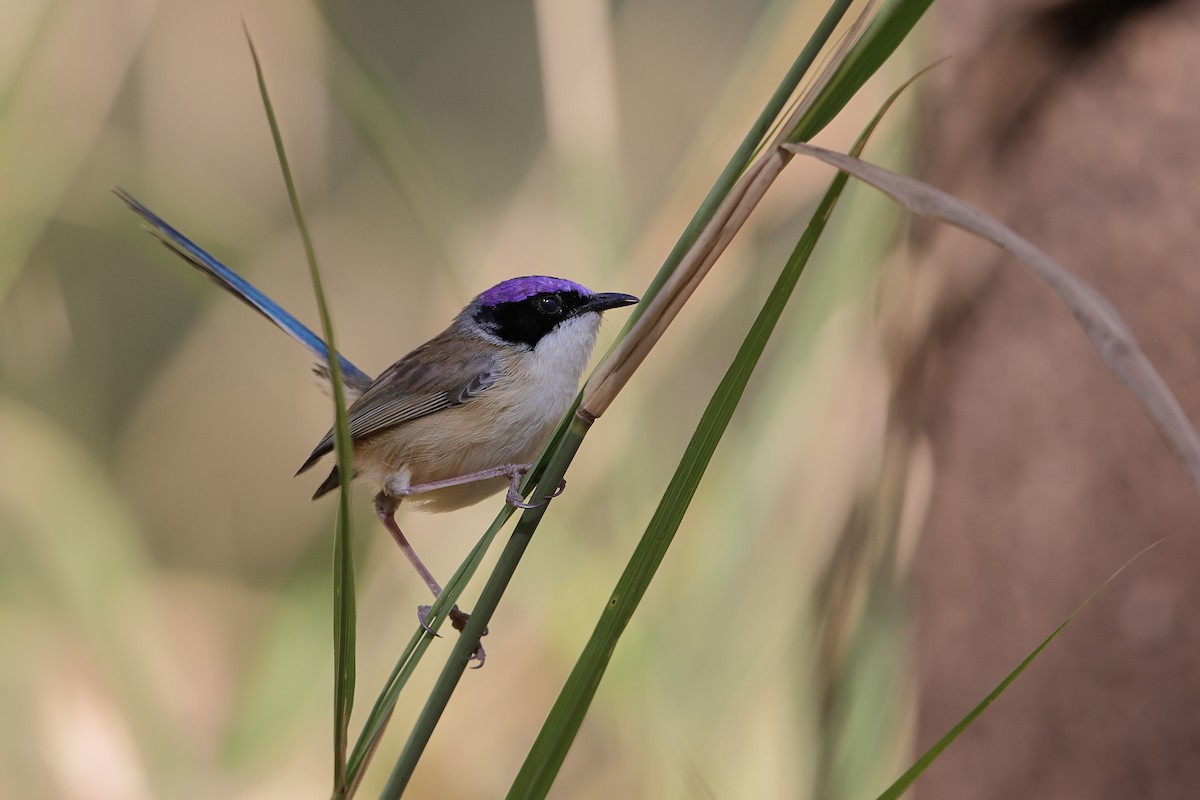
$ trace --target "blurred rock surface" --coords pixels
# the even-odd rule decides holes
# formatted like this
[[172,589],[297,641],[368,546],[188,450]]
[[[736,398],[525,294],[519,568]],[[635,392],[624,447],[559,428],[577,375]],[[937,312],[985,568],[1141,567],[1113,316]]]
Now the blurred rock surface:
[[[917,599],[918,752],[928,747],[976,703],[1088,594],[1145,545],[1164,540],[1116,580],[917,784],[922,798],[1191,798],[1200,784],[1200,500],[1131,395],[1103,368],[1070,315],[1028,271],[995,249],[948,229],[913,223],[908,267],[890,278],[882,312],[898,384],[896,423],[914,441],[929,438],[937,475],[929,516],[913,565]],[[1068,2],[943,0],[933,7],[934,50],[955,57],[928,78],[921,137],[921,176],[1002,220],[1102,291],[1118,308],[1195,424],[1200,422],[1200,2],[1189,0]]]

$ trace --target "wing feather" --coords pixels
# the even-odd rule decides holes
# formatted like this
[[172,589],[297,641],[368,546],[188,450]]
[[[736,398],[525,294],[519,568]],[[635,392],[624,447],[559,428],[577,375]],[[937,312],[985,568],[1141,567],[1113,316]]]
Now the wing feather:
[[[454,333],[452,328],[409,354],[383,372],[348,409],[351,438],[357,442],[396,426],[470,401],[495,384],[498,369],[498,355],[490,349],[481,353],[477,347],[457,358],[444,358],[446,352],[465,351],[469,349],[444,340]],[[333,449],[333,433],[331,429],[316,446],[297,474],[305,471]]]

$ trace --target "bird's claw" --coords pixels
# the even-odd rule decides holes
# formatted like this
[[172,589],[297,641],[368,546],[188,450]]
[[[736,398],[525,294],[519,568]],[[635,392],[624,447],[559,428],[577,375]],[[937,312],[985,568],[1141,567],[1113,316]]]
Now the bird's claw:
[[[461,633],[464,629],[470,615],[460,610],[455,604],[450,611],[448,617],[453,628]],[[429,626],[427,619],[432,607],[428,605],[420,605],[418,609],[418,617],[421,627],[427,632],[436,637],[441,636]],[[480,641],[471,655],[470,661],[479,662],[470,668],[474,669],[482,668],[486,659],[486,653]],[[486,626],[479,636],[486,636],[489,632]]]
[[440,638],[440,635],[428,624],[427,619],[431,609],[431,605],[421,605],[417,607],[417,614],[420,625],[425,631],[435,637]]
[[540,507],[546,504],[545,501],[530,503],[524,501],[518,490],[514,488],[509,488],[506,498],[506,501],[509,505],[519,509],[524,509],[526,510]]
[[468,662],[474,661],[479,662],[469,667],[472,669],[478,669],[484,666],[486,659],[486,653],[481,643],[478,643]]
[[522,509],[529,509],[542,507],[548,504],[549,500],[558,497],[565,491],[566,485],[566,479],[561,480],[559,484],[551,495],[542,501],[530,503],[523,500],[518,488],[516,478],[514,478],[513,483],[509,488],[506,498],[507,503],[514,507]]

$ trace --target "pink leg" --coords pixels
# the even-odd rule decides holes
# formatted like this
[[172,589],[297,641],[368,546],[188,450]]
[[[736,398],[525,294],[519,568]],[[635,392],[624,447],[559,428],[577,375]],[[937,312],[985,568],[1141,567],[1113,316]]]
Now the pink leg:
[[[399,503],[397,499],[383,492],[376,494],[375,507],[377,515],[417,572],[426,583],[435,598],[442,594],[442,588],[408,542],[395,520],[394,515]],[[448,615],[454,628],[461,631],[470,617],[455,605]],[[418,616],[420,623],[429,633],[436,635],[425,622],[431,606],[418,606]],[[475,668],[482,667],[486,657],[485,652],[480,642],[473,655],[473,659],[479,662]],[[488,634],[485,628],[483,635]]]
[[398,526],[395,520],[394,515],[399,503],[395,498],[380,492],[375,499],[375,507],[377,515],[392,536],[412,565],[426,583],[435,598],[441,594],[442,588],[423,563]]
[[[520,479],[532,466],[532,464],[508,464],[446,479],[410,485],[401,493],[405,496],[427,492],[473,482],[507,476],[511,482],[505,500],[512,506],[525,509],[533,508],[543,504],[524,502],[519,490]],[[558,497],[565,488],[565,479],[552,496]]]

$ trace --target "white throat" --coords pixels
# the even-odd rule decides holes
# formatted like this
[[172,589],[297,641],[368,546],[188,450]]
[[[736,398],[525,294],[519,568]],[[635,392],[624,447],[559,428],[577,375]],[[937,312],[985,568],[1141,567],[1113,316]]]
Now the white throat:
[[582,374],[588,363],[597,338],[601,318],[599,313],[587,313],[563,322],[539,341],[534,349],[523,354],[521,361],[531,387],[535,387],[537,397],[533,404],[539,408],[536,416],[547,422],[556,422],[566,411],[578,392]]

